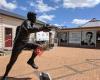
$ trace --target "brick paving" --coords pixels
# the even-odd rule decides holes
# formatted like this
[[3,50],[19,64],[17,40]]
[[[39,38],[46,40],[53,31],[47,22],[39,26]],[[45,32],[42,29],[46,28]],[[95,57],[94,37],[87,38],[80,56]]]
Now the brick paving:
[[[9,74],[9,80],[38,80],[38,78],[39,72],[43,71],[44,72],[48,72],[53,80],[100,80],[100,50],[98,49],[91,49],[79,48],[63,47],[56,47],[48,51],[44,51],[46,52],[41,56],[36,58],[36,62],[39,67],[38,71],[33,69],[27,64],[26,63],[29,58],[31,55],[31,51],[23,51],[19,57],[16,63],[13,67],[10,73]],[[10,55],[5,55],[7,56],[0,56],[0,76],[2,76],[4,74],[5,68],[10,59]]]

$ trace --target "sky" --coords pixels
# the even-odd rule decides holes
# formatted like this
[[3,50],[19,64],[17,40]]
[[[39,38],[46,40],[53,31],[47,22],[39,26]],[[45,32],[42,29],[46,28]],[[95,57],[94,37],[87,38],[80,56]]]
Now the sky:
[[46,23],[53,25],[66,27],[67,28],[78,27],[84,24],[93,18],[97,18],[95,19],[100,20],[100,0],[0,0],[0,9],[6,10],[23,16],[27,16],[26,15],[28,11],[32,11],[36,13],[37,15],[37,19]]

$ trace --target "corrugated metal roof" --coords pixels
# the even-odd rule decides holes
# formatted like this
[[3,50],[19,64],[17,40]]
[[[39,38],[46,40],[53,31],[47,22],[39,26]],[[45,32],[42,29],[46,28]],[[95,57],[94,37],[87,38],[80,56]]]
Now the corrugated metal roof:
[[25,17],[11,12],[4,10],[0,9],[0,14],[1,14],[13,17],[24,20],[27,19]]
[[94,21],[90,21],[79,27],[100,27],[100,20],[96,20]]
[[[0,9],[0,14],[7,15],[5,16],[10,16],[16,18],[24,20],[27,19],[25,16],[22,16],[15,13],[4,10]],[[38,20],[35,22],[38,24],[42,24],[42,25],[46,23],[43,22]]]

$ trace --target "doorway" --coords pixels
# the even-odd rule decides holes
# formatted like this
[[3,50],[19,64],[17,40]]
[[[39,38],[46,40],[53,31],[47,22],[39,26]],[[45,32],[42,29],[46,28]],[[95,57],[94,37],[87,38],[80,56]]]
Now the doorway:
[[5,28],[5,47],[12,47],[12,28]]
[[96,38],[96,47],[100,47],[100,31],[97,31]]

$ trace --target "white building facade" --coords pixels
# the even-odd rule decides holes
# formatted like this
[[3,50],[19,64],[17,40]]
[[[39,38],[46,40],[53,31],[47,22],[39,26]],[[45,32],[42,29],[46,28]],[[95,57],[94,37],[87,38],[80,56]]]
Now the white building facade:
[[[21,25],[22,23],[26,18],[20,15],[16,14],[3,10],[0,9],[0,51],[9,50],[11,50],[13,46],[13,43],[15,36],[17,26]],[[41,31],[43,32],[34,33],[30,34],[30,37],[29,42],[33,43],[35,41],[47,41],[48,43],[49,44],[54,43],[54,40],[52,40],[56,38],[54,38],[55,36],[55,29],[51,29],[51,32],[45,32]],[[36,27],[42,27],[46,24],[45,23],[37,20],[35,26]],[[50,33],[52,33],[52,36],[50,36]]]
[[58,30],[57,35],[58,33],[59,46],[72,46],[87,47],[100,48],[100,20],[92,19],[92,20],[81,26],[76,28],[69,28]]
[[[13,46],[13,41],[15,37],[16,30],[17,26],[21,25],[22,23],[26,18],[22,16],[9,12],[4,10],[0,10],[0,51],[7,50],[11,50]],[[40,21],[37,21],[35,25],[35,26],[40,27],[41,27],[45,24]],[[30,38],[35,38],[35,34],[33,34],[35,33],[31,34]]]

